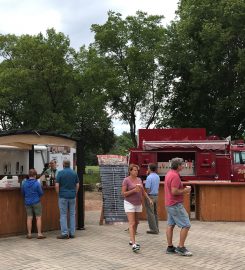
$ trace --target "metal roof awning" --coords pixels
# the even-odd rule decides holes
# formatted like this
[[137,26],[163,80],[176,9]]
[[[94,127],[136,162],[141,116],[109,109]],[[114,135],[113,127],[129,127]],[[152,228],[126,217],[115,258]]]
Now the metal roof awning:
[[211,150],[226,150],[228,145],[229,145],[229,141],[223,140],[215,140],[213,141],[183,141],[179,142],[173,141],[143,141],[143,150],[147,150],[166,149],[176,148],[183,149],[190,149]]
[[32,145],[42,144],[43,145],[58,145],[67,146],[72,148],[76,148],[76,141],[67,136],[63,135],[48,133],[49,132],[31,131],[10,131],[8,132],[0,132],[0,145],[6,145],[20,148],[21,149],[31,150],[32,149]]

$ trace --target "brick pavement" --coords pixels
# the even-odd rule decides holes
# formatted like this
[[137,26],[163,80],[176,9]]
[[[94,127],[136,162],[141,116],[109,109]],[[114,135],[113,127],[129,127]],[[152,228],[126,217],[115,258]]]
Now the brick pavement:
[[[42,270],[47,269],[51,270],[102,269],[148,269],[179,269],[183,270],[187,269],[198,270],[213,269],[211,270],[228,269],[245,270],[245,224],[241,222],[232,223],[224,222],[205,222],[193,221],[191,230],[186,243],[188,248],[194,253],[193,257],[183,257],[176,255],[169,255],[165,254],[166,242],[164,230],[166,223],[161,221],[160,226],[161,233],[158,235],[149,235],[145,233],[148,228],[146,221],[142,221],[139,226],[137,240],[141,245],[141,252],[135,255],[128,244],[129,238],[128,232],[124,232],[128,224],[110,225],[98,226],[100,211],[90,211],[86,213],[86,230],[76,232],[76,239],[62,240],[55,239],[60,231],[50,232],[46,233],[48,239],[40,240],[34,239],[28,240],[23,236],[0,238],[0,270],[31,270],[38,269]],[[175,243],[177,243],[179,229],[176,229],[174,236]]]

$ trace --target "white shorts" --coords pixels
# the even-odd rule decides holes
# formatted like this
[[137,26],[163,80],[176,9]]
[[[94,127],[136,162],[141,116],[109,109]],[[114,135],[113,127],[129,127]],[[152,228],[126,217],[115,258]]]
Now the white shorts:
[[124,201],[124,208],[125,212],[142,212],[142,204],[138,205],[134,205],[129,202],[125,200]]

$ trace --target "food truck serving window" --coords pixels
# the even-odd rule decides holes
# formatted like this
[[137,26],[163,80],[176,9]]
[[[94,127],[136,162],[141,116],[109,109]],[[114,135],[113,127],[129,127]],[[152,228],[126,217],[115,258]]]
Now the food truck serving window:
[[237,164],[245,164],[245,151],[241,152],[234,152],[234,163]]

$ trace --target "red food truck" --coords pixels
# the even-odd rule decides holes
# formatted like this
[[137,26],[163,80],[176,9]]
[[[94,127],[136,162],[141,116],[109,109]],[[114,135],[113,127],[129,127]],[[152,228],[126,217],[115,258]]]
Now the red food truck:
[[176,157],[183,158],[184,162],[184,167],[181,172],[182,180],[187,181],[197,180],[204,181],[220,181],[245,182],[245,145],[243,140],[236,141],[232,142],[229,138],[224,139],[220,139],[216,136],[206,136],[206,130],[203,128],[171,128],[167,129],[139,129],[138,134],[138,147],[130,149],[129,162],[139,165],[140,169],[140,176],[142,179],[146,179],[147,168],[149,163],[157,163],[158,167],[158,173],[163,181],[166,173],[170,168],[171,164],[171,159]]

